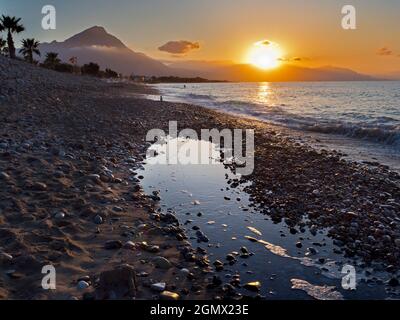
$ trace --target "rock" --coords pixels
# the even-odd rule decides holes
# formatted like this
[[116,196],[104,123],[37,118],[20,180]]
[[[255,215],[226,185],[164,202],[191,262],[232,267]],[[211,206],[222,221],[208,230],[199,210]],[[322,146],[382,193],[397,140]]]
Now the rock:
[[156,268],[164,269],[168,269],[172,267],[172,266],[169,260],[163,257],[159,256],[157,257],[155,257],[152,261]]
[[7,262],[12,260],[13,258],[13,256],[5,252],[1,252],[0,250],[0,262],[4,262],[8,261]]
[[166,287],[166,283],[156,283],[151,285],[151,289],[158,292],[162,292],[164,291]]
[[247,290],[254,292],[258,292],[259,291],[261,287],[261,283],[258,281],[254,281],[256,282],[250,282],[244,285],[243,287]]
[[121,241],[117,240],[110,240],[106,242],[104,246],[106,248],[104,249],[111,250],[118,249],[122,248],[123,245]]
[[307,249],[307,255],[315,255],[319,252],[315,249],[316,248],[310,247],[308,248]]
[[124,249],[129,250],[134,250],[136,249],[136,245],[135,243],[131,241],[127,241],[123,246]]
[[179,294],[173,292],[167,291],[163,291],[160,295],[160,299],[163,300],[179,300],[180,298]]
[[226,256],[226,260],[231,261],[235,261],[236,259],[234,255],[233,254],[229,254]]
[[90,287],[90,284],[87,282],[83,280],[82,280],[78,282],[77,288],[80,290],[84,290]]
[[65,213],[61,212],[58,213],[54,216],[55,218],[60,220],[65,218]]
[[241,247],[240,250],[242,253],[247,254],[249,253],[248,249],[245,247]]
[[301,242],[300,241],[296,243],[296,247],[298,248],[302,248],[302,246],[303,246]]
[[97,300],[114,299],[134,298],[136,294],[136,282],[135,271],[133,267],[129,265],[125,264],[118,267],[112,270],[103,272],[100,275],[98,284],[95,295]]
[[10,178],[10,176],[5,172],[0,172],[0,179],[7,180],[11,179]]
[[223,270],[224,266],[224,265],[221,261],[217,260],[213,263],[214,267],[215,265],[216,271],[220,271]]
[[179,271],[184,275],[188,275],[190,272],[190,270],[186,268],[183,268]]
[[399,246],[400,248],[400,239],[395,239],[394,242],[398,248]]
[[39,182],[37,182],[32,185],[32,190],[39,191],[46,191],[47,189],[47,185],[43,183]]
[[200,242],[207,242],[205,243],[209,242],[209,241],[208,237],[201,231],[199,229],[196,233],[197,239]]
[[156,245],[155,245],[148,247],[147,251],[152,253],[156,253],[160,252],[160,247]]
[[96,215],[94,219],[94,223],[99,225],[103,223],[103,219],[100,215]]

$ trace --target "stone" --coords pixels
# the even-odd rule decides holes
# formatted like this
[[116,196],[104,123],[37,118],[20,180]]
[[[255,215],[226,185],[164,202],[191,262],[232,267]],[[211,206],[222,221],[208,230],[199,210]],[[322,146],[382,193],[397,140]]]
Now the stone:
[[106,242],[104,246],[106,248],[104,249],[111,250],[118,249],[122,248],[123,245],[121,241],[117,240],[110,240]]
[[32,185],[32,189],[36,191],[46,191],[47,189],[47,185],[45,183],[37,182]]
[[163,300],[179,300],[180,298],[179,294],[173,292],[167,291],[163,291],[160,295],[160,299]]
[[78,282],[77,288],[80,290],[84,290],[90,287],[90,284],[87,282],[83,280],[82,280]]
[[190,270],[186,268],[182,268],[180,271],[180,273],[182,273],[184,275],[188,275],[190,272]]
[[134,250],[136,249],[136,245],[135,243],[131,241],[127,241],[123,246],[124,249],[129,250]]
[[258,281],[254,281],[256,282],[251,282],[247,283],[243,286],[246,290],[254,292],[258,292],[259,291],[261,287],[261,283]]
[[99,225],[103,223],[103,219],[100,215],[96,215],[94,218],[94,223]]
[[156,268],[164,269],[168,269],[172,267],[172,266],[169,260],[163,257],[159,256],[157,257],[155,257],[152,261]]
[[155,283],[151,285],[151,289],[158,292],[162,292],[164,291],[166,287],[166,283]]
[[101,273],[99,279],[98,285],[96,289],[95,296],[97,300],[116,299],[124,299],[128,298],[131,299],[136,296],[136,280],[135,271],[133,267],[127,264],[119,266],[112,270],[106,271]]
[[64,219],[65,217],[65,213],[61,212],[60,212],[56,214],[55,217],[57,219]]
[[0,179],[7,180],[11,179],[10,178],[10,176],[5,172],[1,172],[0,175]]

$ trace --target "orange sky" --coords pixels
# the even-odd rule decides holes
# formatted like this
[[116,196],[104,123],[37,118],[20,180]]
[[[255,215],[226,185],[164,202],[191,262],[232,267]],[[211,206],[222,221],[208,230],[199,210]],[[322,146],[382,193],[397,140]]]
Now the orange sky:
[[[136,0],[88,0],[72,1],[52,0],[58,11],[57,31],[44,31],[40,28],[41,8],[47,1],[9,0],[0,0],[0,7],[4,13],[21,16],[28,27],[26,32],[42,41],[61,40],[94,25],[102,25],[111,33],[117,36],[135,51],[143,52],[155,58],[163,60],[228,60],[239,63],[246,62],[245,57],[252,44],[259,40],[268,39],[280,45],[288,58],[299,57],[303,60],[295,63],[305,66],[323,66],[327,65],[350,68],[357,71],[370,74],[379,74],[400,71],[400,33],[399,22],[400,0],[351,0],[357,11],[357,30],[344,30],[341,26],[341,8],[349,1],[307,0],[282,0],[278,1],[266,0],[148,0],[144,1]],[[184,40],[199,44],[200,49],[188,50],[185,55],[174,55],[158,49],[168,41]]]

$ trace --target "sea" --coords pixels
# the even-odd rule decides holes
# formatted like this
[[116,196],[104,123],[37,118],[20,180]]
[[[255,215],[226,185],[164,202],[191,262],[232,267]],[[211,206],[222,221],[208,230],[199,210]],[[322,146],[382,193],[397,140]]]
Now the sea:
[[[240,116],[253,118],[288,129],[294,137],[318,148],[333,149],[344,152],[351,160],[370,163],[380,163],[388,166],[395,171],[400,171],[400,81],[358,81],[356,82],[315,82],[249,83],[202,83],[196,84],[188,83],[159,84],[153,85],[163,97],[163,101],[189,103]],[[159,99],[159,96],[152,96],[153,99]]]

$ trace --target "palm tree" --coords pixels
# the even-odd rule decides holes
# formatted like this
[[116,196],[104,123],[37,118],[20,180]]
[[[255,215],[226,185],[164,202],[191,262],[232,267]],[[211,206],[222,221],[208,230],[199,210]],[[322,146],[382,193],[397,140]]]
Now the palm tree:
[[15,51],[16,51],[12,35],[14,33],[19,33],[25,30],[24,26],[20,23],[21,18],[19,18],[1,15],[3,16],[0,19],[0,31],[7,31],[7,37],[8,51],[10,58],[15,58],[16,56]]
[[4,39],[0,38],[0,55],[5,54],[6,50],[6,46],[7,42]]
[[38,48],[39,44],[39,42],[32,38],[33,39],[23,39],[22,42],[22,47],[19,51],[23,54],[25,58],[28,62],[33,63],[33,55],[35,54],[39,56],[40,56],[40,52]]
[[48,52],[46,55],[45,61],[43,63],[44,66],[51,69],[54,69],[56,65],[60,64],[61,62],[61,61],[58,57],[58,53],[52,52]]

